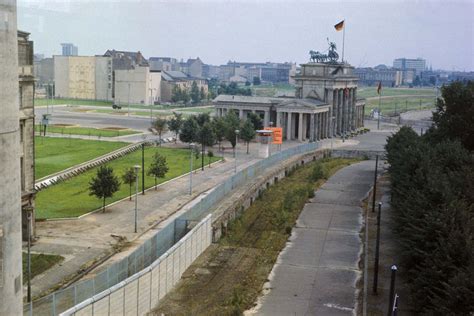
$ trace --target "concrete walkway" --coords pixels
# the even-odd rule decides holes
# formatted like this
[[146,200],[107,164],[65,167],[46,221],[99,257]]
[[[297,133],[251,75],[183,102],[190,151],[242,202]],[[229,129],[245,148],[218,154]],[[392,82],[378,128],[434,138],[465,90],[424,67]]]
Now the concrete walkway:
[[337,172],[317,191],[311,202],[306,204],[297,221],[287,246],[280,254],[270,276],[270,281],[264,286],[264,296],[260,298],[255,313],[261,315],[355,315],[357,306],[356,297],[357,292],[356,283],[362,274],[358,267],[362,246],[359,234],[363,224],[361,202],[367,195],[371,187],[373,179],[374,161],[365,161],[347,167]]

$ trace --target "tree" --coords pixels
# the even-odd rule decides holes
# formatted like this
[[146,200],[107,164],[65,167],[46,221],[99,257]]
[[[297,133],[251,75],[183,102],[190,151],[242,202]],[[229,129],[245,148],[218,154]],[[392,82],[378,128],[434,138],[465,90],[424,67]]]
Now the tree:
[[240,121],[234,111],[229,111],[224,118],[225,122],[225,130],[224,134],[226,139],[230,142],[234,150],[235,150],[236,142],[236,135],[235,131],[239,129],[240,123]]
[[253,85],[260,85],[261,83],[261,81],[259,77],[253,77]]
[[207,97],[207,92],[206,94],[205,90],[203,86],[201,86],[200,91],[200,99],[201,101],[206,99]]
[[169,169],[166,161],[166,157],[163,156],[156,152],[153,157],[152,162],[149,169],[147,173],[150,176],[154,176],[155,182],[155,189],[156,191],[157,182],[157,178],[164,178]]
[[242,139],[246,142],[247,146],[247,154],[249,154],[249,142],[255,137],[256,133],[254,126],[250,120],[248,118],[244,123],[241,129],[240,135]]
[[196,120],[199,126],[199,127],[203,127],[205,123],[210,122],[210,115],[207,113],[201,113],[196,116]]
[[186,89],[183,89],[181,93],[181,101],[183,101],[186,105],[190,100],[190,95]]
[[259,115],[255,113],[249,113],[248,117],[248,121],[249,119],[253,125],[255,130],[259,130],[263,129],[263,122],[260,116],[261,115]]
[[200,92],[196,81],[193,81],[191,88],[191,90],[190,94],[192,102],[195,104],[199,103],[200,99]]
[[221,143],[225,136],[226,123],[224,118],[222,117],[214,117],[213,121],[212,119],[212,124],[216,137],[217,143],[218,141],[219,150],[221,150]]
[[183,142],[189,143],[196,142],[198,134],[199,128],[199,126],[195,118],[191,116],[184,120],[179,136],[180,140]]
[[209,150],[208,151],[207,155],[209,159],[209,168],[211,167],[211,163],[212,159],[214,156],[214,155],[213,151]]
[[250,86],[251,85],[250,81],[247,80],[245,83],[245,86]]
[[124,174],[122,176],[123,183],[128,184],[129,186],[129,199],[131,202],[132,189],[132,185],[135,183],[136,179],[136,175],[133,167],[130,168],[125,170]]
[[211,122],[207,122],[199,129],[198,138],[198,142],[201,144],[202,148],[202,164],[201,169],[204,170],[204,155],[206,146],[211,146],[214,144],[215,140],[215,136],[214,131],[210,123]]
[[99,199],[103,199],[103,212],[105,212],[105,199],[112,197],[114,193],[118,191],[120,187],[120,183],[118,179],[114,174],[112,167],[100,166],[97,170],[96,176],[92,178],[89,184],[89,195],[95,196]]
[[426,135],[430,140],[430,142],[434,143],[448,139],[453,140],[459,140],[467,150],[474,151],[474,80],[466,83],[456,82],[441,88],[442,98],[437,99],[437,108],[433,115],[434,126]]
[[173,102],[178,102],[182,100],[182,93],[181,89],[179,85],[174,85],[172,89],[172,94],[171,98]]
[[171,118],[168,122],[168,126],[170,130],[171,131],[175,133],[175,144],[178,137],[178,135],[182,127],[183,123],[182,113],[179,113],[173,112],[173,118]]
[[157,117],[152,123],[151,130],[152,128],[152,132],[155,131],[159,136],[159,142],[161,146],[161,141],[162,133],[167,131],[168,129],[167,124],[167,120],[159,117]]

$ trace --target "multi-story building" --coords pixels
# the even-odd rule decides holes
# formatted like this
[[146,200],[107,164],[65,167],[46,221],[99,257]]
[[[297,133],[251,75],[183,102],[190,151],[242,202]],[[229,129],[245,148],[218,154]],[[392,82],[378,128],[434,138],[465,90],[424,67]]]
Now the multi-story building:
[[395,68],[399,69],[403,71],[410,70],[414,70],[415,74],[415,76],[420,75],[422,71],[426,70],[426,60],[425,60],[421,58],[414,59],[404,58],[398,58],[393,61],[393,68]]
[[101,100],[112,100],[112,59],[109,57],[95,56],[53,56],[54,62],[54,70],[55,86],[54,93],[56,97],[65,98],[71,98]]
[[199,78],[203,76],[203,67],[204,63],[201,61],[199,57],[195,58],[197,59],[189,59],[185,62],[180,63],[180,71],[186,74],[191,77]]
[[161,90],[161,101],[168,102],[172,101],[172,96],[174,87],[177,86],[182,90],[190,92],[193,82],[196,82],[199,90],[203,89],[207,96],[208,91],[208,87],[207,80],[202,78],[195,78],[188,76],[182,72],[178,71],[162,71]]
[[62,49],[62,56],[78,56],[78,47],[71,43],[61,43]]
[[29,40],[29,33],[18,31],[18,59],[19,101],[20,157],[20,171],[21,179],[20,183],[21,191],[22,223],[22,233],[24,241],[27,237],[28,213],[32,211],[32,233],[34,236],[34,208],[35,192],[34,185],[35,181],[34,174],[34,120],[35,116],[34,109],[34,97],[35,81],[33,73],[34,68],[33,63],[33,42]]
[[39,59],[34,61],[34,73],[36,81],[36,86],[38,87],[42,87],[44,86],[53,84],[54,80],[54,62],[53,58],[42,58],[44,59]]
[[372,86],[377,85],[380,81],[384,87],[394,87],[402,85],[402,71],[397,69],[379,68],[356,68],[353,73],[359,77],[359,83],[362,85]]
[[115,89],[114,102],[119,105],[130,104],[140,104],[149,105],[154,104],[160,101],[161,85],[161,71],[150,71],[149,67],[137,66],[131,69],[127,69],[115,70],[115,79],[114,83]]
[[153,71],[168,71],[179,70],[179,64],[177,60],[177,59],[169,57],[150,57],[148,60],[150,66],[150,70]]

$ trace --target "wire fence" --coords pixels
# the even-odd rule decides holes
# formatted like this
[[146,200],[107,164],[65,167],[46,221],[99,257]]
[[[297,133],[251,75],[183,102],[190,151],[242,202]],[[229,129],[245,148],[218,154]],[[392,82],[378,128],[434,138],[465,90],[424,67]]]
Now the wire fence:
[[171,222],[124,259],[115,263],[101,271],[90,279],[77,282],[73,285],[64,289],[60,290],[24,306],[24,315],[35,315],[56,316],[76,305],[97,295],[105,290],[113,287],[151,265],[177,243],[189,231],[190,227],[207,216],[215,205],[234,189],[244,184],[256,176],[260,175],[267,169],[293,156],[303,154],[318,149],[318,142],[304,144],[274,153],[269,157],[260,161],[238,172],[216,187],[191,208],[175,220]]

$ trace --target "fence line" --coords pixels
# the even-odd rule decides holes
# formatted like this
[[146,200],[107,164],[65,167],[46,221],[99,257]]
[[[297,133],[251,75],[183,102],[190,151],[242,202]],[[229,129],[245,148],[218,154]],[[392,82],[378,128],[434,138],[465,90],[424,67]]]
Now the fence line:
[[[91,279],[80,281],[69,287],[55,292],[32,303],[24,305],[24,315],[36,314],[55,316],[84,301],[98,295],[104,291],[115,286],[149,266],[164,254],[169,252],[173,245],[185,235],[193,225],[209,215],[213,206],[221,200],[234,189],[242,185],[251,179],[262,174],[267,169],[293,156],[303,154],[318,149],[318,143],[308,143],[277,152],[238,172],[217,186],[190,209],[158,231],[153,237],[146,241],[124,259],[115,263],[98,273]],[[191,256],[186,258],[186,267],[190,265]]]
[[167,294],[180,279],[182,275],[185,271],[192,263],[211,243],[211,237],[212,228],[211,215],[208,215],[179,241],[155,261],[150,266],[112,287],[88,299],[60,314],[61,316],[125,315],[144,315],[157,305],[160,298]]

